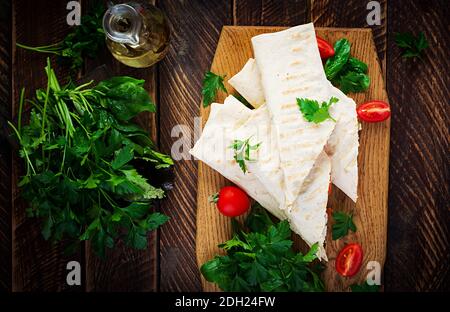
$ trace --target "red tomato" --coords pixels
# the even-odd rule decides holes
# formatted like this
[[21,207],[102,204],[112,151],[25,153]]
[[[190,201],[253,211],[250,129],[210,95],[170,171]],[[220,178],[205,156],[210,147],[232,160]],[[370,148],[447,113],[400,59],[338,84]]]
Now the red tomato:
[[233,186],[226,186],[221,189],[218,195],[217,207],[222,214],[229,217],[235,217],[243,214],[249,209],[250,205],[250,200],[248,196],[244,191],[237,187]]
[[360,119],[366,122],[380,122],[385,120],[390,117],[390,105],[382,101],[374,100],[375,101],[370,101],[360,105],[357,109],[357,114]]
[[352,243],[345,246],[339,253],[336,259],[336,263],[335,264],[337,272],[341,275],[346,277],[350,277],[355,275],[359,271],[361,267],[363,257],[363,253],[362,249],[360,245],[356,243]]
[[316,36],[318,46],[320,55],[323,60],[327,59],[333,56],[334,56],[335,52],[333,47],[325,40],[321,38]]
[[329,182],[328,195],[331,195],[332,191],[332,185],[331,181]]

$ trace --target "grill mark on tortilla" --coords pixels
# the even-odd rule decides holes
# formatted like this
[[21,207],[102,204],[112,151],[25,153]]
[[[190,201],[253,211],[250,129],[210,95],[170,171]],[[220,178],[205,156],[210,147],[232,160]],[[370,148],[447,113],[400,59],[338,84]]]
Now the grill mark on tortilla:
[[296,46],[298,47],[294,47],[290,50],[293,52],[298,52],[302,50],[303,48],[300,46]]
[[286,116],[283,116],[280,118],[283,123],[292,123],[290,122],[298,121],[299,116],[298,115],[290,114]]
[[315,196],[321,192],[325,191],[323,190],[321,190],[319,186],[318,188],[317,188],[311,192],[311,190],[308,194],[308,196],[306,196],[305,195],[304,200],[311,200],[315,198]]
[[282,91],[282,95],[286,95],[302,91],[305,91],[309,89],[311,87],[309,86],[304,86],[300,87],[291,89],[284,90]]
[[302,74],[299,73],[289,74],[290,73],[286,74],[286,76],[281,78],[282,81],[295,80],[302,78]]
[[[316,159],[316,157],[310,155],[306,159],[306,157],[302,160],[296,161],[286,160],[282,162],[285,166],[290,167],[294,167],[298,168],[302,166],[305,162],[309,162],[313,161],[313,163]],[[294,174],[294,175],[302,172],[306,170],[302,168],[301,171],[296,171]],[[310,167],[309,169],[311,169]]]
[[280,148],[280,152],[288,152],[294,149],[299,149],[313,147],[317,143],[313,141],[308,141],[306,142],[302,142],[294,144],[291,144],[285,147]]
[[289,65],[292,66],[297,66],[301,64],[301,62],[297,60],[298,61],[294,61]]
[[296,103],[284,103],[286,104],[282,104],[281,107],[282,110],[286,110],[290,108],[294,108],[297,109],[297,107]]
[[[296,180],[299,175],[303,176],[307,175],[307,174],[306,170],[301,170],[303,171],[297,172],[296,173],[292,175],[288,175],[286,178],[286,180],[290,182],[295,181],[296,183],[294,184],[300,186],[298,182],[297,180],[296,182]],[[287,169],[290,166],[286,166]]]
[[[294,131],[284,132],[279,134],[281,140],[282,139],[283,139],[291,137],[294,135],[303,133],[306,129],[304,128],[296,128],[292,130]],[[282,143],[281,141],[281,143],[280,146]]]

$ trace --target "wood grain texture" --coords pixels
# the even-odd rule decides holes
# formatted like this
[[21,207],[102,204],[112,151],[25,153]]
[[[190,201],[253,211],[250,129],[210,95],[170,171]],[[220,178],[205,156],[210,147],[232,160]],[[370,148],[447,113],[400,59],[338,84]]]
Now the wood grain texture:
[[[201,99],[201,82],[205,72],[209,69],[222,25],[232,23],[232,1],[186,1],[168,0],[157,3],[168,16],[173,31],[171,46],[168,54],[159,67],[160,91],[160,142],[162,150],[170,153],[173,143],[181,138],[187,145],[184,152],[190,158],[187,153],[193,143],[194,123],[194,117],[199,115],[198,104]],[[171,220],[161,228],[160,241],[161,268],[160,287],[161,291],[200,291],[200,277],[195,258],[196,191],[197,185],[197,164],[192,160],[180,160],[175,162],[175,187],[163,203],[161,209],[164,213],[170,216]]]
[[[329,205],[336,211],[354,211],[354,218],[358,231],[341,240],[331,241],[331,226],[328,227],[327,242],[326,249],[329,260],[324,275],[326,288],[330,291],[346,291],[352,283],[365,281],[367,272],[364,268],[369,261],[377,261],[383,266],[386,253],[387,225],[387,202],[389,154],[389,142],[390,120],[382,123],[374,124],[364,124],[360,136],[360,144],[358,162],[359,171],[358,200],[356,205],[335,187],[329,199]],[[213,204],[209,203],[208,197],[227,183],[225,179],[212,169],[200,162],[198,174],[197,240],[197,260],[199,265],[214,257],[219,251],[217,245],[232,237],[230,219],[220,216]],[[388,102],[381,70],[372,36],[371,30],[359,29],[316,28],[317,34],[332,43],[343,37],[348,38],[353,44],[352,51],[354,56],[368,64],[371,81],[371,87],[366,93],[349,94],[358,103],[362,103],[370,99],[377,98]],[[211,70],[231,77],[241,69],[252,53],[250,38],[261,33],[278,31],[283,28],[269,27],[224,27],[217,48]],[[345,279],[337,275],[334,269],[336,253],[348,242],[357,242],[361,244],[365,252],[362,270],[354,277]],[[214,286],[202,279],[204,290],[211,291],[218,289]],[[203,121],[207,119],[210,109],[201,107],[200,111]],[[220,102],[224,100],[225,94],[220,93],[216,101]],[[226,83],[229,92],[233,93],[233,88]]]
[[[36,219],[30,219],[25,216],[25,210],[27,206],[20,198],[17,182],[22,173],[21,167],[22,161],[16,154],[13,160],[12,185],[12,214],[12,257],[13,291],[75,291],[82,290],[84,286],[68,286],[66,282],[66,264],[71,260],[81,261],[80,250],[70,256],[63,255],[65,243],[52,244],[44,240],[40,232],[40,222]],[[47,0],[40,0],[36,1],[26,0],[22,1],[13,1],[13,41],[13,64],[12,81],[13,85],[12,104],[13,117],[16,117],[19,99],[20,89],[25,86],[27,98],[34,96],[34,90],[44,87],[46,83],[46,77],[44,71],[47,55],[38,54],[14,47],[16,42],[29,45],[43,45],[60,41],[70,29],[66,22],[66,3]],[[68,69],[56,66],[56,62],[52,62],[58,77],[62,78],[68,76]]]
[[233,17],[234,25],[239,25],[243,26],[247,25],[256,26],[292,26],[302,24],[309,20],[309,0],[303,0],[280,1],[262,0],[255,1],[253,0],[233,0]]
[[[8,147],[8,141],[2,136],[0,136],[0,292],[11,291],[11,271],[12,267],[11,260],[11,164],[11,151]],[[11,1],[10,0],[0,2],[0,121],[0,131],[3,132],[6,127],[4,120],[11,118],[11,81],[10,79],[11,69]]]
[[[449,78],[450,64],[448,53],[450,42],[448,19],[449,13],[448,1],[391,1],[388,5],[388,41],[387,72],[388,86],[392,107],[392,121],[390,183],[390,191],[389,204],[391,208],[389,216],[389,249],[386,268],[386,281],[388,291],[448,291],[450,287],[450,228],[449,183],[450,179],[449,160],[449,130],[450,118],[448,112],[450,94],[449,90],[450,82]],[[402,59],[400,50],[394,44],[394,33],[406,31],[416,33],[423,31],[430,45],[423,56],[423,60]]]
[[[127,246],[120,241],[113,250],[108,251],[105,259],[101,259],[96,256],[88,244],[86,246],[86,291],[156,291],[158,279],[158,235],[157,231],[151,231],[148,236],[148,245],[146,250],[136,250]],[[155,66],[143,69],[137,69],[126,66],[115,60],[106,47],[95,60],[87,60],[85,68],[86,73],[94,69],[98,66],[104,64],[106,65],[110,75],[114,76],[119,75],[125,75],[146,80],[145,87],[149,92],[152,99],[158,104],[157,85],[156,77],[157,67]],[[138,116],[136,121],[145,129],[149,131],[151,138],[154,142],[158,142],[157,114],[145,112]],[[88,10],[90,5],[93,1],[84,1],[83,6],[83,10]],[[158,205],[156,204],[153,210],[158,210]],[[152,0],[148,3],[153,3],[156,1]]]
[[311,18],[310,20],[314,23],[316,27],[345,27],[372,28],[374,39],[377,49],[379,58],[383,69],[385,69],[386,42],[386,34],[387,24],[386,20],[387,12],[387,0],[376,1],[380,4],[381,21],[380,25],[369,26],[366,19],[369,12],[367,6],[370,1],[366,0],[348,0],[344,1],[340,0],[311,0],[311,5],[310,10]]

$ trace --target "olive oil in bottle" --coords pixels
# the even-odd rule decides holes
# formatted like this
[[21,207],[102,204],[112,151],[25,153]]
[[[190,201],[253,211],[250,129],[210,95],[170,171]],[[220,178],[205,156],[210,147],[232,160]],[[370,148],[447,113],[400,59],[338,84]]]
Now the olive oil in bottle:
[[112,54],[117,60],[130,67],[142,68],[151,66],[162,59],[167,52],[169,44],[170,34],[170,30],[165,15],[153,5],[137,1],[124,4],[118,4],[110,7],[106,12],[103,19],[103,26],[106,36],[106,40],[108,48]]

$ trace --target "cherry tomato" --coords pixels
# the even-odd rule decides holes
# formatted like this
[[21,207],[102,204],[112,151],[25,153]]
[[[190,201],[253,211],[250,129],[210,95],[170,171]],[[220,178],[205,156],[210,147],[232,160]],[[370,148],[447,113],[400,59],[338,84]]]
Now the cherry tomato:
[[333,56],[334,56],[335,52],[333,47],[325,40],[321,38],[316,36],[318,46],[320,55],[323,60],[327,59]]
[[230,217],[235,217],[243,214],[249,209],[250,205],[250,200],[248,196],[244,191],[237,187],[233,186],[226,186],[221,189],[218,195],[217,206],[220,212],[224,215]]
[[367,122],[380,122],[385,120],[390,117],[390,105],[382,101],[374,100],[375,101],[370,101],[360,105],[357,109],[357,114],[360,120]]
[[332,184],[330,180],[328,190],[328,195],[331,195],[332,191]]
[[361,267],[363,257],[363,253],[362,249],[360,245],[356,243],[352,243],[345,246],[339,253],[336,259],[336,264],[335,262],[337,272],[341,275],[346,277],[350,277],[355,275],[359,271]]

